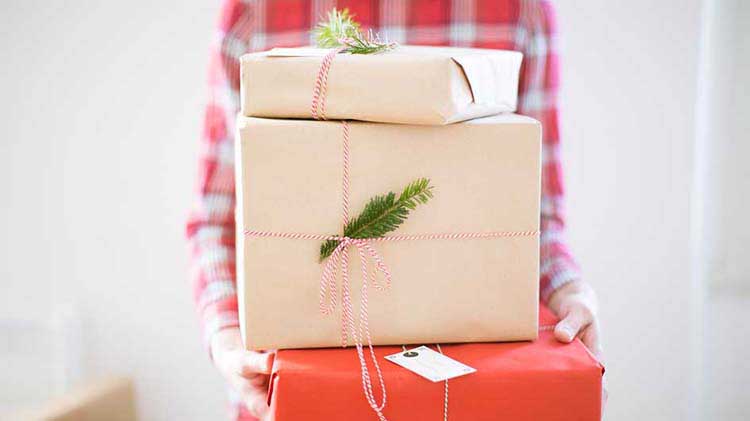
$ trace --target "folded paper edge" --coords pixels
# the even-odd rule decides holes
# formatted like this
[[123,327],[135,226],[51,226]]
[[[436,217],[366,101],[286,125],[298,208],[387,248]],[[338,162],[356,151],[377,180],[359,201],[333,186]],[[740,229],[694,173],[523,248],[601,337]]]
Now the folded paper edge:
[[278,379],[279,374],[274,364],[269,382],[269,385],[267,393],[266,401],[269,408],[272,404],[275,387],[275,384]]
[[[514,111],[517,107],[517,88],[523,55],[521,52],[510,50],[487,50],[492,52],[484,55],[474,54],[452,55],[451,58],[459,68],[463,74],[468,84],[472,99],[475,104],[485,106],[496,106],[507,105],[496,102],[497,98],[502,97],[501,92],[503,84],[493,80],[492,85],[488,90],[491,91],[491,95],[485,95],[479,87],[484,86],[478,80],[483,73],[492,73],[491,69],[486,71],[480,67],[492,67],[492,61],[497,59],[498,56],[505,55],[512,57],[512,62],[508,65],[513,74],[511,78],[516,81],[514,90],[516,99],[513,104],[506,104]],[[493,101],[488,101],[483,98],[491,97]]]
[[606,369],[603,363],[597,359],[594,355],[582,341],[578,338],[574,340],[579,343],[590,359],[591,360],[595,363],[600,370],[601,371],[601,375],[603,376],[606,370]]

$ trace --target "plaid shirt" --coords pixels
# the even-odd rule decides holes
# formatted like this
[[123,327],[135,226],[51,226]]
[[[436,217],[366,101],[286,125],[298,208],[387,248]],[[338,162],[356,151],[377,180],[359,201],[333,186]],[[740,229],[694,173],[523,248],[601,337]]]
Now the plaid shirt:
[[518,113],[538,119],[543,124],[543,150],[540,269],[541,297],[545,301],[557,287],[579,277],[577,267],[564,241],[563,187],[557,101],[559,66],[554,8],[548,0],[356,0],[335,2],[331,0],[226,0],[221,13],[215,45],[210,58],[209,77],[209,101],[206,108],[200,167],[194,210],[187,226],[193,261],[194,293],[206,340],[217,330],[238,325],[238,312],[235,282],[235,202],[233,145],[234,123],[239,104],[239,57],[246,52],[263,50],[273,47],[307,45],[311,43],[310,30],[331,7],[348,8],[365,28],[372,28],[388,39],[403,44],[446,45],[515,50],[524,54],[519,91]]

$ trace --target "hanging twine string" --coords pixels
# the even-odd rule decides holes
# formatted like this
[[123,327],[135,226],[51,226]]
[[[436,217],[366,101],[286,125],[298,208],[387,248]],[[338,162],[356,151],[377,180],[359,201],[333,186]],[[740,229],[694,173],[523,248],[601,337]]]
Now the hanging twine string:
[[[370,286],[378,290],[388,289],[392,280],[391,273],[381,256],[372,245],[377,242],[388,242],[434,240],[452,240],[527,237],[539,235],[539,230],[514,231],[449,233],[393,235],[370,238],[351,238],[346,236],[249,230],[245,230],[244,234],[251,237],[268,238],[280,238],[296,240],[317,240],[321,241],[334,240],[339,242],[323,267],[320,282],[319,299],[320,311],[326,315],[333,313],[338,303],[337,281],[340,270],[341,274],[341,304],[342,308],[341,331],[341,342],[343,347],[347,347],[350,335],[356,348],[360,365],[363,390],[368,403],[381,421],[388,421],[383,412],[387,398],[385,384],[380,366],[376,357],[369,328],[368,293]],[[328,53],[323,59],[315,82],[311,104],[311,116],[317,120],[325,120],[325,98],[329,71],[334,58],[341,49],[335,49]],[[350,169],[350,130],[348,121],[342,121],[343,134],[342,139],[342,227],[349,223]],[[358,325],[355,321],[350,289],[349,256],[348,250],[354,247],[359,258],[362,275],[360,294]],[[366,343],[380,388],[381,400],[379,404],[374,394],[370,371],[366,361],[364,347]],[[383,276],[383,284],[378,283],[378,275]],[[372,273],[367,273],[371,263],[374,267]]]

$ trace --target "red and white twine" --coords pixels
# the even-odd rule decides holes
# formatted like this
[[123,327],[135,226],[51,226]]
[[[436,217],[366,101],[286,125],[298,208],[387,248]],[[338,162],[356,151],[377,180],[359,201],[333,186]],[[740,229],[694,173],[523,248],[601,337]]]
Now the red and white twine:
[[[341,271],[341,304],[342,308],[341,335],[342,346],[346,348],[350,334],[357,351],[360,364],[363,390],[368,403],[381,421],[388,421],[383,412],[386,403],[386,390],[382,373],[373,348],[368,319],[368,293],[370,286],[381,291],[390,287],[392,274],[373,244],[377,242],[386,242],[432,240],[454,240],[523,237],[539,235],[539,230],[484,232],[416,234],[394,235],[370,238],[352,238],[341,235],[333,235],[245,230],[244,235],[252,237],[326,241],[331,240],[339,242],[323,267],[320,282],[320,311],[327,315],[332,313],[337,305],[337,277]],[[313,118],[317,120],[325,120],[325,103],[328,75],[333,59],[340,50],[332,50],[323,59],[314,85],[311,112]],[[347,121],[342,121],[343,134],[342,151],[343,155],[342,190],[342,227],[349,223],[350,160],[350,129]],[[348,250],[352,247],[357,250],[362,274],[359,309],[359,323],[356,325],[350,291],[349,256]],[[364,343],[368,349],[382,394],[381,402],[379,404],[373,392],[373,386],[364,351]],[[383,285],[377,279],[378,272],[383,276]],[[367,273],[371,262],[374,266],[374,271]],[[445,413],[447,417],[447,395]]]
[[331,65],[335,56],[341,51],[340,47],[339,49],[334,49],[324,56],[315,81],[312,100],[311,103],[311,116],[316,120],[325,120],[325,103],[326,97],[328,76]]

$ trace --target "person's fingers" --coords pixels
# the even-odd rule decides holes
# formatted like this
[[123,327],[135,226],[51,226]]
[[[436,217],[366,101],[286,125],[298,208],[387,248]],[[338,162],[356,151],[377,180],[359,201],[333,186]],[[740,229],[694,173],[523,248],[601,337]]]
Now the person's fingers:
[[247,384],[240,390],[241,398],[251,415],[259,419],[263,419],[267,415],[269,408],[267,402],[267,389],[262,387],[258,387]]
[[248,378],[243,377],[243,381],[244,380],[250,383],[251,385],[261,387],[268,387],[270,376],[268,375],[262,374],[258,374],[258,375]]
[[554,333],[557,340],[567,343],[572,341],[580,331],[592,321],[593,317],[591,312],[587,308],[580,306],[574,306],[560,322],[556,325]]
[[260,374],[270,374],[273,362],[274,354],[272,353],[246,352],[241,362],[241,367],[239,373],[242,376],[246,378],[252,378],[257,376]]
[[600,363],[604,364],[603,348],[600,339],[599,325],[597,321],[594,321],[590,324],[584,329],[580,337],[583,343],[591,352]]

